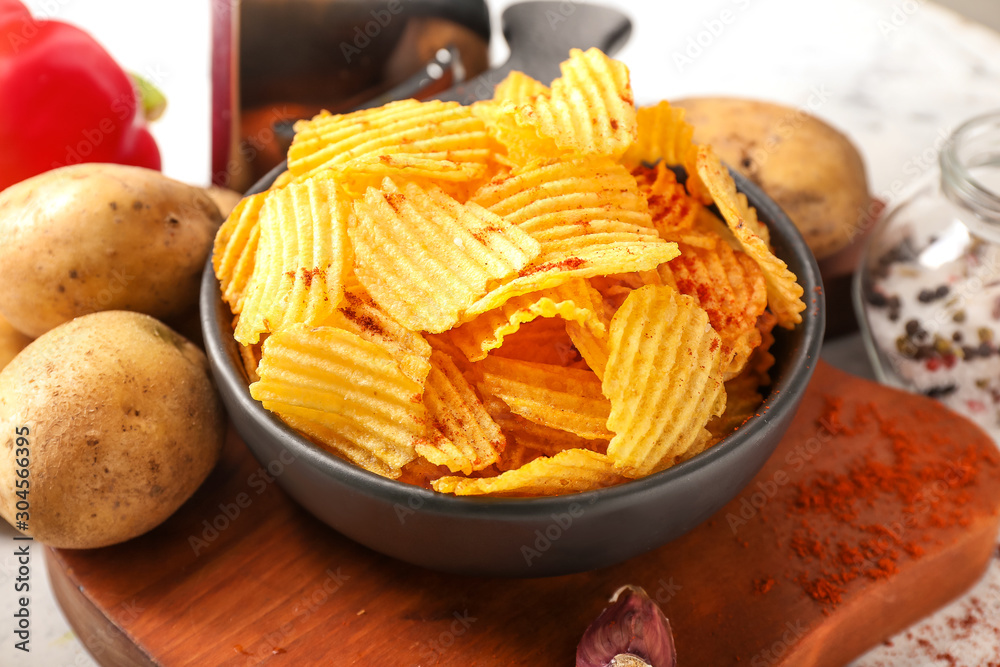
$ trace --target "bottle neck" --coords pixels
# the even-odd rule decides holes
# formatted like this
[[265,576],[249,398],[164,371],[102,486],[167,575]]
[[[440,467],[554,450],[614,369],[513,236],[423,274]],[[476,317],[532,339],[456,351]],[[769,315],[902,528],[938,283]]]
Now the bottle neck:
[[970,221],[990,236],[997,236],[1000,232],[1000,111],[970,119],[954,131],[942,149],[939,157],[942,192],[954,203],[972,212],[978,220]]

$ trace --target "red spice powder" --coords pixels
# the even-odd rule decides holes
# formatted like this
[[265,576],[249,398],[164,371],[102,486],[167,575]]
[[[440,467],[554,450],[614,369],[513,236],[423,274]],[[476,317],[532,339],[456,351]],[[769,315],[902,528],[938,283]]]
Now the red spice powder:
[[772,577],[769,576],[757,579],[753,581],[754,594],[761,595],[765,594],[771,590],[775,584],[775,581]]
[[[787,550],[795,568],[788,577],[799,584],[805,593],[829,610],[841,603],[848,584],[862,577],[873,580],[887,579],[899,572],[901,560],[922,558],[931,538],[927,529],[968,525],[971,519],[964,506],[972,497],[968,489],[976,484],[980,468],[986,461],[995,466],[999,462],[994,452],[982,453],[976,447],[950,441],[946,436],[921,427],[930,417],[901,424],[883,416],[875,404],[861,404],[850,425],[844,422],[842,399],[828,397],[823,414],[817,419],[818,432],[825,438],[824,447],[836,447],[839,436],[856,435],[874,426],[878,435],[891,441],[891,457],[877,451],[865,454],[842,470],[818,470],[791,487],[784,506],[789,513],[804,517],[790,536],[777,536]],[[873,507],[900,507],[889,523],[867,524],[864,519]],[[831,535],[849,536],[832,543]]]

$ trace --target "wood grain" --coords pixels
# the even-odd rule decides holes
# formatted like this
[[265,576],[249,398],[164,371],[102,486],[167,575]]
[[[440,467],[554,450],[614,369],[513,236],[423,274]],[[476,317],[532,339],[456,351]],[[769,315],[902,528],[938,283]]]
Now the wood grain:
[[[978,428],[932,401],[868,383],[820,364],[793,425],[764,471],[716,517],[675,542],[617,566],[583,574],[539,580],[502,580],[444,575],[394,561],[347,540],[303,512],[282,493],[233,434],[229,438],[222,462],[199,492],[163,526],[129,543],[93,551],[50,550],[48,556],[57,596],[82,641],[93,650],[96,636],[104,665],[133,664],[136,656],[158,665],[334,664],[339,665],[572,665],[577,640],[617,586],[627,583],[643,586],[659,602],[673,625],[681,665],[839,666],[961,593],[979,577],[994,554],[1000,504],[1000,469],[993,443]],[[795,498],[822,473],[843,473],[864,458],[892,463],[902,436],[922,445],[921,462],[945,472],[956,459],[955,442],[980,461],[958,482],[925,478],[919,483],[936,494],[934,507],[912,518],[913,506],[889,492],[859,505],[857,519],[843,522],[816,510],[795,510]],[[823,604],[807,594],[804,583],[832,567],[828,559],[798,556],[790,545],[793,535],[806,531],[832,547],[860,539],[873,526],[885,526],[902,538],[889,546],[897,572],[882,580],[863,575],[843,584],[841,602]],[[877,411],[878,418],[825,438],[830,398],[840,398],[845,421]],[[112,636],[134,647],[132,655],[106,649]],[[921,547],[909,553],[900,546],[911,541]]]

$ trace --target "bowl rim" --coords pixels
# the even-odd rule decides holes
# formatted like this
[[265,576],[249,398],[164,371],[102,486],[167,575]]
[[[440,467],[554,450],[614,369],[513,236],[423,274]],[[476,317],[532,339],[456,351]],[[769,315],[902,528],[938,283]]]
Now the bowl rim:
[[[794,411],[810,380],[819,356],[825,325],[825,298],[817,262],[799,230],[779,206],[756,185],[730,168],[738,190],[746,195],[771,230],[777,226],[782,246],[802,265],[798,277],[806,307],[800,324],[802,341],[791,352],[780,377],[773,379],[769,393],[755,415],[723,440],[688,460],[656,473],[599,490],[543,497],[491,497],[444,494],[372,473],[318,446],[288,426],[251,396],[243,369],[230,362],[240,356],[232,335],[224,336],[222,332],[231,329],[231,311],[221,298],[220,284],[215,275],[212,257],[208,258],[203,274],[200,297],[200,315],[207,354],[215,381],[227,388],[247,417],[285,449],[291,450],[296,460],[303,459],[322,473],[358,493],[379,498],[387,502],[416,504],[421,513],[487,518],[491,520],[529,520],[539,515],[564,510],[573,503],[588,505],[599,502],[607,509],[625,505],[630,497],[644,494],[656,487],[676,482],[733,454],[736,449],[750,445],[769,423],[789,410]],[[266,190],[286,167],[283,162],[263,177],[246,192],[246,197]],[[239,415],[231,414],[234,423]]]

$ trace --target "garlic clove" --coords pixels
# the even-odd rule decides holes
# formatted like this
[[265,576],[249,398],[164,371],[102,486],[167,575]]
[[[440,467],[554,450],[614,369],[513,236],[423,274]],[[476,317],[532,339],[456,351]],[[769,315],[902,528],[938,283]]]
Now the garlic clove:
[[676,653],[669,622],[655,602],[640,587],[627,585],[617,590],[606,607],[585,632],[578,646],[576,667],[676,667]]

